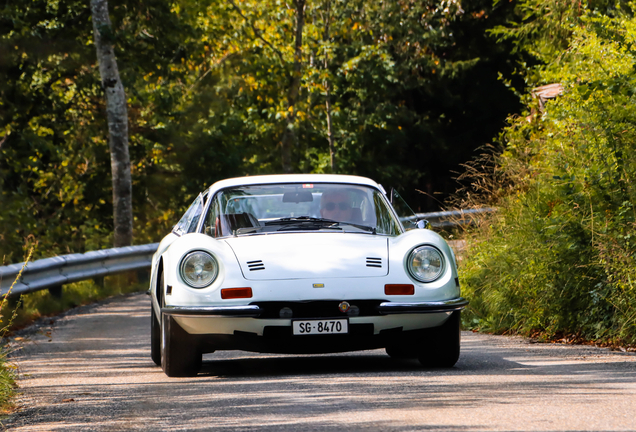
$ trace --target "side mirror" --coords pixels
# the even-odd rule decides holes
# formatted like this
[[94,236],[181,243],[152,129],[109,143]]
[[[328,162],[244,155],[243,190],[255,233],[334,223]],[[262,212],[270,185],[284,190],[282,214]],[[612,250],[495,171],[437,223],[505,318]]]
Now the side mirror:
[[418,220],[416,224],[418,229],[431,229],[431,225],[428,220],[422,219],[420,220]]

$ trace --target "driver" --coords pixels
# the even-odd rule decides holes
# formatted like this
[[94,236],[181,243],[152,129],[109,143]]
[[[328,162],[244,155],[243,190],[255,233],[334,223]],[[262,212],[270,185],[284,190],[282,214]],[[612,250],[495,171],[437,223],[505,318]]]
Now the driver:
[[354,211],[353,204],[350,194],[346,190],[338,189],[324,191],[321,197],[321,206],[320,211],[321,217],[340,222],[353,222]]

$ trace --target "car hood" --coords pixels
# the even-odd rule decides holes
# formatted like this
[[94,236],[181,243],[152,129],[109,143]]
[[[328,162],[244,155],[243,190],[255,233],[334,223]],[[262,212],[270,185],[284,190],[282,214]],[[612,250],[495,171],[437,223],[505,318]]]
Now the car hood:
[[378,277],[388,275],[388,237],[364,234],[338,233],[287,233],[289,234],[257,235],[224,239],[236,256],[246,279],[251,280],[313,279],[318,280],[333,278]]

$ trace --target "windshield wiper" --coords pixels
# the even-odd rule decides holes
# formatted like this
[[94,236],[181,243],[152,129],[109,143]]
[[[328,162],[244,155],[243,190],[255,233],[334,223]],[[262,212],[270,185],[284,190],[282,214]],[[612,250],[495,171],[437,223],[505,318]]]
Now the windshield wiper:
[[281,227],[276,231],[283,231],[304,230],[343,230],[343,228],[334,225],[312,224],[295,224],[291,225],[286,225]]
[[[287,217],[265,222],[265,225],[283,225],[287,226],[292,225],[296,226],[297,225],[311,224],[312,227],[307,227],[304,229],[341,229],[340,225],[348,225],[371,233],[376,234],[376,228],[360,224],[345,222],[341,222],[330,219],[322,218],[317,218],[305,216],[299,217]],[[290,229],[285,227],[278,230],[278,231]],[[323,226],[328,225],[330,226]]]
[[340,224],[349,225],[360,229],[366,231],[373,233],[371,234],[376,234],[376,227],[372,227],[364,225],[354,223],[344,222],[340,222]]
[[287,217],[265,222],[265,225],[271,226],[274,225],[280,225],[281,227],[276,231],[301,230],[313,230],[328,229],[343,230],[339,226],[339,222],[329,219],[309,217],[310,216],[302,216],[298,217]]
[[318,223],[333,224],[338,225],[340,222],[328,219],[321,218],[317,218],[306,216],[299,217],[289,217],[281,218],[270,221],[265,222],[265,226],[276,225],[288,225],[292,224],[313,223]]

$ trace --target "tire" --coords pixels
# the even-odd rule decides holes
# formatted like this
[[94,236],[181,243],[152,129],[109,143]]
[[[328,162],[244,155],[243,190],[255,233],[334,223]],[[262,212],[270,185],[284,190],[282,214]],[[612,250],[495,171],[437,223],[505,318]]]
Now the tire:
[[202,354],[198,349],[192,336],[182,329],[171,315],[162,314],[161,329],[161,364],[164,371],[168,377],[189,377],[196,376],[201,367],[202,361]]
[[459,359],[461,335],[460,328],[460,311],[455,311],[442,326],[431,329],[428,337],[423,348],[418,357],[421,364],[426,367],[432,367],[449,368],[454,366]]
[[151,321],[150,325],[151,339],[151,357],[153,361],[156,365],[161,366],[161,326],[157,318],[153,307],[151,303]]

